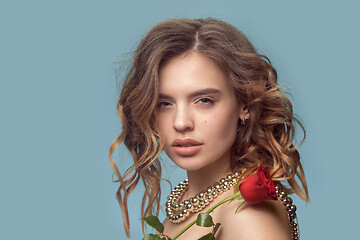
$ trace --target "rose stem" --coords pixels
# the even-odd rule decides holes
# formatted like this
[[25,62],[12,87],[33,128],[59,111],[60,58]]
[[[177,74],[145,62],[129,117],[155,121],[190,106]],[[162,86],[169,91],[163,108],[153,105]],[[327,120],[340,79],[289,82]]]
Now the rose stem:
[[[231,196],[223,200],[216,204],[212,207],[206,212],[208,214],[215,210],[216,208],[224,203],[235,199],[236,198],[241,196],[240,191],[237,192]],[[189,224],[183,229],[173,238],[171,239],[174,240],[176,239],[181,235],[188,229],[193,225],[196,223],[197,219],[196,219]]]

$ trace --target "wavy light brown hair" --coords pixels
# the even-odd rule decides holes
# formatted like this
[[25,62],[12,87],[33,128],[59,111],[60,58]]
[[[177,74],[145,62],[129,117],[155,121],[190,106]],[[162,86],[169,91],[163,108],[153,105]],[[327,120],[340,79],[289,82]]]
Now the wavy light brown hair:
[[[304,173],[297,147],[293,145],[296,125],[305,133],[303,126],[294,115],[291,103],[277,84],[277,75],[268,58],[262,55],[258,54],[247,38],[238,30],[229,24],[219,20],[211,19],[177,19],[162,22],[156,25],[141,41],[133,57],[132,66],[125,79],[117,108],[119,117],[123,125],[123,130],[112,144],[109,153],[111,165],[120,183],[116,196],[122,210],[124,225],[128,237],[129,233],[129,218],[127,204],[128,197],[141,179],[146,189],[142,200],[141,215],[146,216],[152,214],[158,215],[159,211],[161,170],[161,165],[158,157],[164,146],[163,139],[156,133],[154,111],[157,105],[159,88],[159,71],[162,65],[170,59],[185,53],[197,52],[213,60],[227,74],[229,83],[232,87],[238,101],[247,106],[250,116],[245,126],[241,127],[232,149],[231,166],[233,170],[247,170],[262,164],[269,169],[273,180],[286,182],[288,193],[295,193],[301,198],[308,201],[309,197]],[[113,160],[112,153],[123,142],[132,155],[134,164],[122,175]],[[295,175],[300,181],[300,186],[295,179]]]

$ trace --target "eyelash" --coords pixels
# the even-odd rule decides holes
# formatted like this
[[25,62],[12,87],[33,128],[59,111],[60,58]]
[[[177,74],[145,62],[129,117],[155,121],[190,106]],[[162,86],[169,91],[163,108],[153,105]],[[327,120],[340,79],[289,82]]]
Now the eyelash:
[[205,103],[201,103],[201,104],[208,105],[214,103],[214,100],[210,98],[206,97],[204,97],[199,99],[195,102],[197,103],[205,100],[206,102]]
[[[214,100],[208,97],[203,97],[198,99],[194,102],[197,103],[198,103],[202,105],[209,105],[214,103]],[[158,108],[166,108],[172,105],[172,103],[167,101],[161,101],[163,102],[159,102],[157,105]]]
[[159,102],[157,105],[158,108],[162,108],[170,106],[172,104],[170,102],[162,101],[164,102]]

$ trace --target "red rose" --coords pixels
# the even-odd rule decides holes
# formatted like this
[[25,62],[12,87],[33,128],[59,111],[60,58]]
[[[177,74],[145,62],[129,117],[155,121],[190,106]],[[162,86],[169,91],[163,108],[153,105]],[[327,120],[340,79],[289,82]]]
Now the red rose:
[[263,166],[260,166],[255,174],[249,176],[245,178],[240,184],[240,191],[245,201],[251,204],[255,204],[260,203],[266,200],[272,200],[270,199],[276,200],[277,198],[275,187],[273,182],[270,177],[270,173],[269,173],[268,169]]

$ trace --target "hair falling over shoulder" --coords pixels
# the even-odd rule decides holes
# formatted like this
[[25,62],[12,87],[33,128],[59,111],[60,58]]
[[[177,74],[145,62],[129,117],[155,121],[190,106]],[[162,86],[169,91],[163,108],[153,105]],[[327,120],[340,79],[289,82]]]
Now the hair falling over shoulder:
[[[211,59],[227,74],[229,83],[234,90],[237,100],[248,108],[250,116],[245,126],[240,126],[232,151],[231,165],[234,170],[249,170],[261,164],[269,169],[273,180],[286,183],[286,189],[288,193],[295,193],[301,198],[308,201],[309,197],[306,181],[297,146],[294,146],[296,124],[305,133],[304,127],[294,115],[291,102],[284,94],[281,87],[277,85],[277,75],[268,58],[262,55],[258,54],[247,38],[241,32],[231,25],[222,21],[213,19],[176,19],[162,22],[153,27],[140,43],[133,57],[132,66],[125,79],[117,107],[119,117],[124,129],[112,144],[109,151],[110,162],[118,179],[120,186],[116,194],[122,213],[127,237],[130,233],[127,201],[129,195],[141,180],[145,186],[145,191],[142,201],[141,213],[142,217],[152,214],[158,215],[159,211],[161,171],[161,165],[158,157],[162,150],[164,145],[162,137],[156,132],[156,120],[153,114],[157,104],[159,84],[159,70],[166,61],[178,55],[195,51]],[[133,165],[122,175],[112,157],[113,152],[123,142],[132,155]]]

